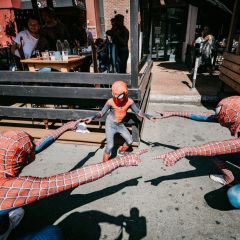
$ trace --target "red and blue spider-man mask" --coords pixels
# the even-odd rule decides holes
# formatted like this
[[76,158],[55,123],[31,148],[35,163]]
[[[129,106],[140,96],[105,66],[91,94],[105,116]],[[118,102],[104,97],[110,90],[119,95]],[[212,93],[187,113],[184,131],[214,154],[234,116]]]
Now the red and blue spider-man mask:
[[232,136],[233,136],[237,137],[240,130],[240,96],[233,96],[224,99],[220,101],[215,111],[217,115],[219,123],[223,126],[228,128],[230,131]]
[[120,80],[113,83],[112,88],[112,93],[113,99],[115,103],[117,106],[121,106],[125,105],[128,100],[128,88],[126,83]]
[[35,160],[35,145],[33,141],[35,139],[28,134],[23,131],[17,130],[12,130],[0,133],[0,141],[1,155],[5,162],[6,169],[5,169],[7,174],[11,175],[15,175],[17,172],[21,171],[21,168],[27,165],[33,161]]

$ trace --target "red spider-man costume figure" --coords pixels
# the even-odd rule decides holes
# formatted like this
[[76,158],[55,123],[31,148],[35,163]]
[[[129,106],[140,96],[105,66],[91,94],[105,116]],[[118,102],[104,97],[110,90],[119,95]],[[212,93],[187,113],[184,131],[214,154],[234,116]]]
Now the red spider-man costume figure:
[[[186,156],[216,156],[213,160],[217,168],[221,171],[222,175],[210,175],[211,179],[224,185],[232,183],[234,181],[234,177],[231,171],[227,167],[226,163],[226,158],[230,159],[234,156],[231,154],[237,154],[233,157],[240,157],[240,141],[239,137],[240,129],[240,96],[234,96],[226,98],[219,102],[214,114],[194,112],[160,112],[161,118],[165,118],[173,116],[178,116],[192,119],[193,120],[204,121],[219,122],[222,126],[227,127],[230,131],[232,136],[236,136],[236,139],[214,142],[209,143],[197,146],[186,147],[157,156],[155,159],[164,159],[164,164],[167,166],[173,166],[177,161]],[[229,199],[233,206],[240,208],[240,192],[239,190],[240,186],[239,184],[229,189],[228,193]]]
[[123,154],[129,149],[133,142],[132,137],[128,130],[125,126],[123,122],[129,108],[136,114],[140,117],[149,119],[153,121],[157,120],[152,116],[141,111],[136,105],[132,99],[128,97],[128,88],[126,83],[120,80],[113,83],[112,88],[112,98],[108,99],[102,110],[95,115],[91,117],[89,117],[83,120],[89,123],[94,120],[97,120],[101,118],[108,112],[106,120],[106,134],[107,144],[104,153],[103,158],[103,162],[107,161],[110,159],[114,145],[114,136],[117,132],[124,138],[125,142],[119,151],[119,154]]
[[108,174],[119,167],[139,165],[140,159],[139,155],[145,151],[141,151],[135,154],[130,154],[124,157],[115,158],[108,162],[91,165],[78,169],[53,176],[41,178],[30,176],[19,176],[23,168],[35,160],[35,155],[45,149],[51,144],[62,134],[66,131],[75,129],[80,120],[74,122],[70,122],[61,127],[39,141],[34,141],[33,137],[22,131],[8,131],[0,133],[0,239],[7,239],[7,237],[1,237],[9,227],[9,220],[10,214],[13,210],[22,206],[50,196],[68,189],[73,188],[86,183],[94,181]]

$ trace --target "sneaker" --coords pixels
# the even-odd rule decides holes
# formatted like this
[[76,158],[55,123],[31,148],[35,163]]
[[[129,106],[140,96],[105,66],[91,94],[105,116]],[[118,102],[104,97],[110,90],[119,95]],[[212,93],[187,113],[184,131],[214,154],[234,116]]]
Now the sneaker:
[[9,214],[9,220],[10,224],[8,229],[4,234],[0,236],[0,240],[7,240],[9,235],[10,235],[11,231],[17,227],[17,226],[21,221],[24,215],[24,209],[22,208],[16,208],[18,209],[12,210]]
[[124,156],[128,154],[129,154],[130,147],[124,144],[121,148],[120,146],[120,149],[118,151],[118,155]]
[[118,151],[117,155],[120,156],[124,156],[128,154],[128,152],[123,152],[119,150]]
[[227,185],[227,184],[226,180],[225,180],[223,175],[217,174],[213,174],[209,175],[210,179],[223,185]]

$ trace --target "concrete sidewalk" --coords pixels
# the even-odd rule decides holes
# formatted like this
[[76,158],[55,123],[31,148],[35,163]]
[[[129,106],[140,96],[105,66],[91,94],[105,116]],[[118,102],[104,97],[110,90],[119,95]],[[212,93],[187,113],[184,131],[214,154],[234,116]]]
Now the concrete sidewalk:
[[[216,172],[209,157],[186,157],[172,167],[164,167],[162,160],[154,161],[152,157],[181,147],[204,144],[213,141],[225,140],[230,138],[230,133],[226,128],[222,128],[219,124],[198,122],[183,118],[168,118],[156,123],[149,121],[145,122],[139,149],[149,148],[150,151],[142,156],[142,163],[139,167],[120,168],[110,175],[96,181],[53,196],[25,206],[25,216],[19,225],[13,232],[9,240],[19,239],[21,235],[37,230],[49,225],[56,225],[60,227],[66,239],[71,240],[111,240],[115,239],[152,240],[229,240],[240,239],[239,224],[239,210],[234,210],[229,204],[227,198],[227,189],[209,179],[208,175]],[[23,169],[21,176],[31,176],[46,177],[100,162],[104,150],[96,146],[91,146],[55,143],[37,156],[36,160]],[[149,104],[147,112],[151,113],[157,111],[182,111],[183,107],[176,104]],[[189,106],[184,106],[185,111],[195,111],[199,112],[212,111],[202,106]]]
[[218,92],[220,91],[221,83],[219,76],[219,71],[215,71],[211,76],[209,73],[202,73],[197,75],[196,88],[192,90],[192,77],[184,63],[168,62],[154,62],[152,70],[152,82],[150,98],[150,102],[180,103],[199,104],[203,102],[218,102]]

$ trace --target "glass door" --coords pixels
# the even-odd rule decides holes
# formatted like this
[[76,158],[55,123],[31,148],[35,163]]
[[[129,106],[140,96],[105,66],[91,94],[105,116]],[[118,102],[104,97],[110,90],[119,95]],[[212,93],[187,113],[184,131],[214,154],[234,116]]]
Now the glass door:
[[166,17],[166,13],[165,9],[158,9],[158,11],[153,13],[152,24],[152,58],[157,60],[164,59],[166,56],[166,32],[167,26]]
[[168,8],[167,11],[167,21],[166,42],[166,50],[167,58],[171,61],[176,61],[181,59],[182,51],[182,45],[185,37],[186,27],[186,21],[185,12],[186,12],[184,8]]
[[170,7],[172,8],[158,8],[157,10],[153,10],[152,17],[152,58],[158,60],[166,60],[175,61],[181,59],[182,45],[185,37],[186,27],[187,14],[187,9],[183,8],[176,8]]

